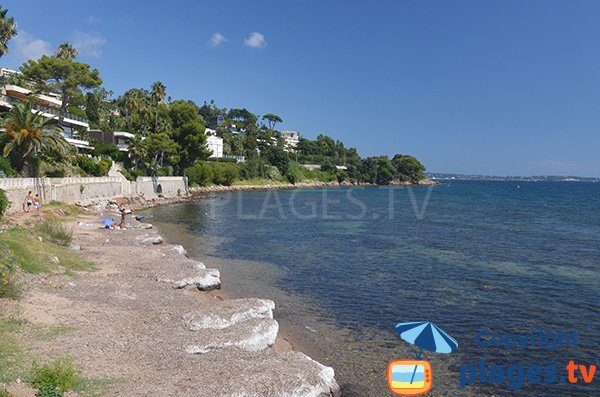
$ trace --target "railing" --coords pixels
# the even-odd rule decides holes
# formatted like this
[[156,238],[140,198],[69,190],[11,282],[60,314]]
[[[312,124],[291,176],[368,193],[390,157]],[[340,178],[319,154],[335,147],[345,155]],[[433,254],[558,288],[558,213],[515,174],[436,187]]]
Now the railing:
[[[32,108],[39,111],[50,114],[60,117],[61,115],[66,118],[88,124],[88,120],[82,117],[66,112],[62,114],[59,109],[49,107],[44,105],[34,104],[33,103]],[[16,98],[4,95],[0,95],[0,100],[1,100],[7,103],[17,103],[22,101]]]
[[245,156],[227,155],[223,155],[222,158],[235,159],[239,162],[245,163]]

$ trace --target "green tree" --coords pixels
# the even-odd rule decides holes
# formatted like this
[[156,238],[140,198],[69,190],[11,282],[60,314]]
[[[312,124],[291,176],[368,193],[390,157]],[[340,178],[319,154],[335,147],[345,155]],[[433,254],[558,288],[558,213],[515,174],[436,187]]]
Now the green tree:
[[201,124],[202,119],[196,105],[191,101],[185,101],[179,100],[170,104],[169,113],[173,130],[172,134],[173,138],[179,145],[181,149],[179,153],[180,159],[179,165],[181,170],[190,166],[199,160],[206,160],[211,155],[211,151],[207,147],[207,139],[205,133],[205,127]]
[[90,90],[100,86],[102,82],[97,69],[90,70],[90,65],[78,62],[68,58],[57,58],[43,55],[38,61],[30,60],[22,65],[20,69],[25,78],[35,81],[37,92],[54,92],[60,94],[61,98],[61,114],[58,121],[62,122],[69,106],[82,106],[85,98],[82,90]]
[[31,102],[23,102],[15,104],[12,110],[2,118],[1,123],[4,128],[0,133],[0,141],[5,143],[3,156],[7,157],[11,156],[13,163],[23,176],[31,176],[32,172],[32,158],[40,153],[47,151],[56,152],[66,156],[70,151],[70,147],[61,134],[62,130],[55,120],[46,118],[39,112],[33,111]]
[[421,162],[414,157],[409,155],[396,154],[393,158],[392,161],[393,164],[398,173],[398,178],[405,180],[409,180],[413,182],[417,182],[425,178],[424,172],[426,168]]
[[281,123],[283,121],[281,117],[275,114],[264,114],[262,118],[263,120],[267,120],[269,127],[269,129],[274,130],[277,122]]
[[9,51],[7,44],[10,39],[17,34],[14,18],[13,17],[7,18],[7,14],[8,10],[0,6],[0,57],[8,53]]
[[134,170],[137,171],[140,163],[143,159],[147,158],[148,154],[148,149],[146,143],[140,136],[136,135],[134,139],[129,143],[129,154],[130,158],[133,162]]
[[100,128],[100,103],[97,97],[91,92],[86,93],[86,104],[85,108],[86,116],[91,127],[94,128]]
[[74,48],[72,44],[67,42],[62,43],[57,49],[55,53],[55,57],[57,58],[70,59],[74,59],[78,56],[78,51]]
[[376,183],[380,185],[387,185],[391,183],[395,178],[396,173],[396,169],[395,169],[390,161],[387,156],[382,156],[377,158],[377,170]]
[[281,148],[276,146],[269,146],[261,150],[261,156],[265,159],[272,165],[278,168],[281,174],[285,176],[288,174],[289,168],[289,157],[288,153]]
[[148,166],[152,176],[156,175],[157,170],[165,164],[165,158],[176,154],[180,148],[178,144],[165,133],[152,133],[147,136],[145,143],[149,162]]

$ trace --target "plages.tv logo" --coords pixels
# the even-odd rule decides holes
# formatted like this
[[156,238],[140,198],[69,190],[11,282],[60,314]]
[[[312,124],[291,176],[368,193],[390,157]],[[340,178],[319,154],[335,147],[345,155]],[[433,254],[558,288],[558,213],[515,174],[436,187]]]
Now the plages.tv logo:
[[396,331],[403,340],[419,348],[418,352],[415,353],[415,360],[393,360],[388,363],[387,374],[387,381],[389,389],[397,395],[410,396],[422,395],[428,393],[433,388],[433,377],[431,363],[422,359],[423,350],[439,353],[450,353],[456,350],[458,346],[458,342],[453,338],[434,324],[427,321],[421,322],[415,322],[399,323],[396,327]]

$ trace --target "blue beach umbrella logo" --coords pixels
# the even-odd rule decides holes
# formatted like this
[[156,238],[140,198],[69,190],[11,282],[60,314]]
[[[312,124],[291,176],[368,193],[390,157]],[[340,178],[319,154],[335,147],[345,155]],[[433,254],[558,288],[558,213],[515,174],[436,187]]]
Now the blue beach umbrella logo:
[[419,350],[416,354],[416,359],[420,361],[424,349],[432,352],[449,354],[455,351],[458,346],[458,342],[444,331],[431,322],[425,321],[423,322],[415,322],[399,323],[396,327],[396,331],[403,340],[419,348]]
[[458,346],[458,342],[444,331],[431,322],[425,321],[420,322],[415,322],[399,323],[396,327],[396,331],[403,340],[417,347],[418,351],[415,354],[415,360],[398,360],[390,361],[388,365],[387,375],[388,385],[391,391],[398,395],[413,396],[425,394],[431,390],[432,386],[432,371],[430,362],[422,360],[422,356],[423,350],[439,353],[443,353],[448,354],[454,352]]

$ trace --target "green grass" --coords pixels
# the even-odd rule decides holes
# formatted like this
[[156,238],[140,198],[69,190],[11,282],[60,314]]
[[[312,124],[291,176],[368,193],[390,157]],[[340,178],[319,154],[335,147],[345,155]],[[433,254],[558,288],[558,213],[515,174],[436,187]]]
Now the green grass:
[[[74,271],[81,270],[90,270],[94,267],[84,259],[81,254],[46,240],[42,241],[32,237],[30,232],[26,230],[14,230],[0,234],[0,243],[8,247],[12,255],[14,256],[19,267],[23,270],[30,273],[50,273],[56,271],[60,265],[66,270]],[[55,257],[59,259],[59,263],[55,263]]]
[[34,362],[28,381],[33,387],[40,389],[47,387],[63,391],[71,390],[75,386],[79,379],[79,375],[71,359],[67,357],[63,357],[55,360],[42,366],[38,366]]
[[[8,384],[19,378],[25,380],[33,386],[38,388],[45,384],[51,384],[60,388],[68,387],[77,392],[80,397],[100,397],[107,394],[108,389],[118,383],[118,380],[108,379],[89,379],[80,376],[78,370],[69,357],[64,357],[52,360],[47,357],[36,355],[22,347],[18,337],[23,336],[32,337],[37,340],[49,342],[75,329],[64,325],[48,326],[36,325],[26,321],[8,317],[0,317],[0,383]],[[38,366],[33,360],[48,361],[44,366]],[[0,387],[0,397],[5,397],[4,391]]]
[[72,241],[73,231],[69,228],[63,223],[56,220],[44,220],[36,223],[35,227],[35,231],[43,237],[50,241],[54,243],[65,247],[69,246]]
[[17,277],[15,273],[17,265],[16,260],[7,247],[3,245],[0,245],[0,298],[18,299],[21,295],[21,291],[17,282]]
[[81,208],[74,205],[61,202],[59,201],[53,200],[45,205],[46,210],[51,210],[58,216],[62,218],[66,217],[72,219],[82,214]]
[[19,336],[30,336],[37,340],[50,342],[74,329],[75,328],[63,325],[50,326],[40,325],[35,325],[27,321],[18,319],[11,317],[0,317],[0,383],[9,383],[14,381],[18,378],[25,379],[32,365],[32,353],[25,350],[21,345],[19,340]]
[[10,317],[0,318],[0,383],[9,383],[14,381],[18,378],[23,378],[26,374],[30,363],[27,359],[28,355],[21,347],[16,336],[23,326],[24,322]]
[[105,395],[108,389],[119,382],[111,379],[90,379],[82,377],[70,357],[62,357],[55,360],[40,367],[34,364],[29,375],[28,382],[33,386],[39,389],[43,388],[54,389],[64,392],[70,390],[77,392],[80,397],[99,397]]

